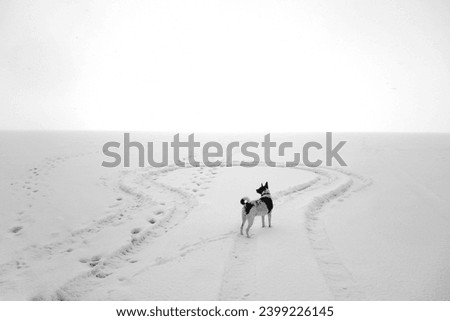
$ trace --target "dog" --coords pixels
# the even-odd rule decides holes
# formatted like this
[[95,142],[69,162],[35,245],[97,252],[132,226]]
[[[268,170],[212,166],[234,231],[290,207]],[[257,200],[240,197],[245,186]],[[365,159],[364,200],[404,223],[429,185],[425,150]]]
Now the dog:
[[266,182],[264,186],[261,182],[261,186],[255,191],[262,196],[258,200],[250,201],[249,197],[244,197],[239,201],[243,205],[242,212],[242,222],[240,230],[241,235],[243,235],[243,230],[245,222],[248,221],[246,232],[247,237],[250,238],[249,231],[253,224],[253,222],[256,216],[262,216],[262,227],[265,228],[265,216],[268,215],[268,219],[269,227],[271,227],[271,214],[273,207],[273,203],[269,189],[268,182]]

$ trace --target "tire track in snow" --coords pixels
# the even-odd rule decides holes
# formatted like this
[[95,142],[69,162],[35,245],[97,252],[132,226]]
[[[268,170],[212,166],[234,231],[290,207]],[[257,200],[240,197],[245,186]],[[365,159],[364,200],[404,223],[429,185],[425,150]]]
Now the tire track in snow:
[[218,300],[231,300],[235,301],[246,300],[250,300],[254,299],[256,282],[256,262],[255,258],[256,254],[257,244],[254,239],[241,237],[237,234],[234,238],[234,243],[233,248],[228,259],[228,262],[222,279],[222,283],[218,297]]
[[349,179],[335,188],[319,196],[314,197],[308,206],[305,213],[306,217],[306,222],[305,224],[309,241],[314,253],[320,269],[335,299],[354,299],[362,297],[355,292],[357,292],[351,272],[346,268],[332,244],[322,221],[321,214],[322,208],[328,203],[347,193],[353,184],[353,180]]
[[[120,191],[125,195],[121,196],[119,201],[110,206],[109,210],[113,209],[114,213],[106,215],[80,228],[74,230],[60,240],[50,242],[46,244],[35,244],[24,248],[20,250],[15,258],[0,265],[0,271],[3,277],[8,273],[17,273],[16,265],[20,262],[26,262],[26,257],[31,257],[35,260],[66,252],[70,252],[74,248],[82,248],[84,243],[90,236],[94,236],[106,228],[125,223],[127,221],[132,220],[137,210],[141,210],[148,207],[154,206],[156,202],[152,200],[151,194],[152,190],[145,190],[145,193],[134,187],[133,179],[138,179],[141,177],[132,177],[126,170],[122,175],[117,184]],[[177,169],[176,167],[169,167],[162,170],[151,172],[150,176],[154,177]],[[153,183],[159,188],[160,192],[166,192],[167,188],[157,183]],[[31,266],[25,264],[21,264],[22,267],[19,272],[22,273]],[[127,194],[131,200],[123,199]],[[142,178],[137,183],[142,186]],[[169,214],[174,209],[168,209]]]
[[[157,171],[150,171],[143,169],[139,169],[132,172],[138,175],[137,182],[137,186],[143,187],[143,182],[148,182],[162,191],[167,195],[172,195],[173,199],[171,201],[172,207],[169,212],[160,220],[142,231],[136,236],[132,238],[130,242],[122,246],[107,256],[103,258],[91,269],[71,279],[57,289],[50,295],[50,299],[57,300],[77,300],[82,298],[85,293],[89,292],[89,287],[91,280],[108,278],[116,269],[126,264],[131,263],[129,257],[151,243],[152,240],[160,236],[180,223],[197,204],[195,197],[190,193],[184,191],[155,181],[159,175],[167,173],[181,168],[173,166]],[[122,183],[121,188],[124,191],[131,194],[140,195],[145,194],[145,190]]]
[[201,250],[205,246],[209,245],[212,243],[221,241],[231,237],[231,236],[235,234],[234,232],[229,232],[215,237],[203,238],[199,241],[190,244],[186,244],[179,249],[178,255],[171,256],[165,257],[157,257],[153,264],[140,270],[133,275],[134,278],[139,275],[147,272],[153,267],[163,265],[177,260],[181,257],[184,257],[189,254],[196,251]]
[[305,212],[306,220],[306,228],[311,247],[315,254],[319,266],[328,286],[336,300],[360,300],[364,299],[364,294],[357,285],[351,272],[342,261],[328,236],[322,217],[322,211],[328,203],[341,199],[349,197],[351,193],[359,192],[371,184],[372,181],[347,170],[334,168],[328,168],[327,170],[339,174],[341,182],[336,186],[312,199]]

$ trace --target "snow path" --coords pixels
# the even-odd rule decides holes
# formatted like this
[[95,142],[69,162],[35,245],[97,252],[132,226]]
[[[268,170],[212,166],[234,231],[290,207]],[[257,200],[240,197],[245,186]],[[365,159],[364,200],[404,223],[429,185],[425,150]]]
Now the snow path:
[[[450,298],[450,239],[449,198],[449,135],[348,135],[352,142],[346,151],[351,172],[343,168],[292,168],[259,166],[254,168],[233,167],[142,169],[103,168],[99,166],[104,158],[99,148],[110,135],[59,135],[11,134],[14,144],[5,145],[0,156],[4,170],[0,172],[0,227],[0,300],[330,300],[446,300]],[[269,182],[275,205],[272,228],[262,228],[260,219],[255,220],[249,240],[239,234],[241,197],[257,198],[255,188],[265,181]],[[371,180],[355,174],[362,173]]]
[[[219,298],[226,300],[239,300],[252,299],[269,300],[274,297],[287,300],[292,299],[292,293],[298,292],[299,297],[319,298],[340,299],[363,299],[364,296],[358,288],[350,272],[341,261],[338,254],[334,249],[321,222],[320,211],[327,203],[338,200],[342,201],[353,192],[360,190],[370,184],[370,181],[346,171],[318,168],[298,167],[294,169],[313,172],[317,176],[314,180],[280,192],[276,193],[274,198],[277,211],[299,211],[300,217],[305,215],[306,219],[305,225],[310,246],[326,284],[326,288],[320,290],[320,281],[313,271],[309,271],[304,267],[312,264],[303,258],[293,265],[298,271],[293,275],[285,270],[286,266],[274,264],[274,258],[267,258],[264,253],[281,253],[279,261],[294,257],[300,258],[305,249],[296,252],[285,248],[287,244],[304,244],[305,240],[301,234],[294,230],[289,234],[277,234],[276,238],[252,240],[244,240],[235,236],[235,243],[223,281],[223,284]],[[293,204],[292,196],[309,200],[300,206],[305,210],[292,209],[292,206],[282,206],[286,197]],[[285,281],[270,282],[271,276],[281,273],[287,272]],[[258,267],[260,271],[260,291],[262,295],[257,292],[255,278],[258,278]],[[301,220],[297,218],[288,223],[299,228]],[[316,279],[315,283],[298,282],[304,278]],[[286,291],[286,284],[295,284],[295,290]],[[279,269],[270,270],[270,266],[279,266]],[[260,247],[262,251],[256,251],[256,244]],[[263,263],[257,265],[258,258]],[[293,252],[288,255],[287,250]],[[306,288],[307,292],[300,291]]]
[[[304,195],[312,201],[306,204],[304,214],[300,210],[298,216],[306,215],[306,229],[311,248],[326,284],[331,293],[330,298],[341,299],[352,299],[361,298],[350,272],[342,263],[328,240],[326,232],[320,222],[320,209],[327,203],[347,195],[350,191],[354,181],[349,174],[330,169],[312,169],[305,167],[299,169],[314,173],[315,178],[274,194],[276,206],[293,201],[297,195]],[[133,183],[123,178],[121,188],[124,192],[135,195],[138,199],[145,198],[146,191],[141,190],[144,182],[152,182],[149,186],[163,189],[165,194],[173,194],[173,200],[177,205],[163,221],[155,226],[150,226],[147,231],[140,232],[139,237],[104,259],[91,270],[76,277],[65,284],[56,291],[52,298],[61,299],[83,299],[86,293],[91,292],[89,284],[96,284],[96,282],[86,282],[86,279],[105,278],[121,265],[129,264],[128,256],[136,252],[160,235],[161,229],[168,230],[176,227],[180,222],[194,207],[196,203],[194,195],[190,195],[182,189],[168,186],[151,179],[174,171],[179,171],[180,167],[161,171],[151,172],[140,170],[133,173],[127,173],[126,177],[136,175]],[[259,279],[257,262],[258,254],[257,247],[261,246],[266,249],[273,248],[269,253],[275,253],[279,246],[284,247],[288,244],[292,244],[291,236],[276,239],[276,243],[260,244],[264,240],[242,238],[234,233],[230,232],[205,240],[201,240],[191,245],[186,245],[180,248],[181,254],[172,257],[158,258],[150,266],[158,266],[177,259],[190,253],[189,248],[194,251],[213,242],[220,241],[227,237],[232,238],[233,246],[228,259],[225,263],[225,267],[218,298],[227,300],[257,299],[262,297],[257,293],[264,293],[264,289],[258,289],[258,283],[264,283],[265,278],[271,278],[270,274],[264,275]],[[305,262],[301,261],[296,263],[299,270],[297,275],[290,275],[291,280],[302,279],[301,265]],[[283,297],[284,287],[285,282],[278,282],[280,289],[279,297]],[[317,297],[328,292],[325,288],[317,293]],[[306,240],[295,237],[297,244]],[[301,229],[300,221],[296,221],[297,229]],[[151,267],[146,267],[146,273],[151,273]],[[285,293],[291,298],[292,291],[289,291]],[[310,296],[310,292],[304,293],[305,297]],[[215,169],[205,169],[213,173]],[[321,278],[318,273],[313,278]],[[298,289],[302,289],[302,284],[298,284]],[[270,266],[273,262],[264,262]],[[232,174],[228,179],[234,179]]]
[[[11,294],[26,290],[26,299],[82,300],[87,299],[178,299],[177,285],[165,293],[157,293],[163,283],[156,282],[152,289],[149,276],[160,273],[158,269],[166,268],[176,273],[195,268],[195,262],[179,263],[203,252],[206,256],[211,255],[213,262],[206,262],[206,270],[217,270],[210,280],[216,285],[209,291],[204,292],[199,288],[199,299],[243,300],[264,299],[360,299],[364,297],[354,280],[330,242],[321,219],[322,209],[329,203],[343,200],[368,185],[367,180],[349,172],[331,168],[310,168],[306,167],[286,168],[278,163],[277,168],[261,166],[251,169],[234,166],[216,168],[170,167],[159,170],[150,168],[120,171],[119,175],[101,179],[103,188],[115,191],[114,202],[110,203],[99,217],[56,237],[54,242],[30,244],[15,252],[13,257],[0,265],[0,285]],[[238,234],[240,215],[239,196],[228,198],[222,195],[232,196],[244,173],[251,171],[256,180],[272,172],[275,180],[279,170],[288,171],[291,185],[272,191],[275,202],[274,228],[262,231],[257,219],[251,231],[253,238],[247,239]],[[48,175],[71,157],[47,159],[43,170],[32,168],[31,185],[39,186],[46,182],[48,195],[53,191]],[[27,192],[30,208],[43,203],[33,194]],[[214,228],[210,231],[198,230],[205,222],[205,217],[212,220],[207,223]],[[196,298],[190,290],[179,294],[180,299]],[[253,182],[243,189],[248,195],[255,187]],[[220,217],[221,221],[208,214],[212,207]],[[222,218],[223,210],[232,208],[232,214]],[[136,283],[149,284],[149,288],[141,289]],[[295,182],[297,173],[306,173]],[[188,281],[179,280],[180,284],[192,285]],[[282,185],[286,179],[281,177],[277,185]],[[90,156],[86,153],[75,157]],[[82,264],[81,269],[74,264]],[[81,258],[78,252],[85,253]]]

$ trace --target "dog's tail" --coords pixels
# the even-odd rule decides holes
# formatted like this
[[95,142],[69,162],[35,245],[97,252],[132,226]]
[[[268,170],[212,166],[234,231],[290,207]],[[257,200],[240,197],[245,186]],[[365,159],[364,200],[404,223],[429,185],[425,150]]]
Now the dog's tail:
[[243,214],[247,215],[250,211],[251,209],[254,205],[250,200],[248,197],[243,197],[240,201],[240,202],[243,206]]
[[250,199],[247,197],[243,197],[240,201],[241,204],[244,205],[250,202]]

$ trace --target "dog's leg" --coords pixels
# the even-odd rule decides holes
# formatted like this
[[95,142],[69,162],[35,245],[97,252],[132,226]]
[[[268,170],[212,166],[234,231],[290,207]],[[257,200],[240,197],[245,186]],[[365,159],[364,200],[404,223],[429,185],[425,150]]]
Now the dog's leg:
[[246,215],[244,211],[242,211],[242,222],[240,230],[241,235],[243,235],[243,229],[246,219]]
[[265,225],[265,215],[263,215],[261,216],[262,220],[262,226],[264,229]]
[[253,216],[249,216],[248,219],[248,225],[246,231],[247,237],[250,238],[249,231],[252,225],[253,225],[254,217],[256,216],[251,215]]
[[271,212],[269,212],[268,215],[269,229],[271,226]]

